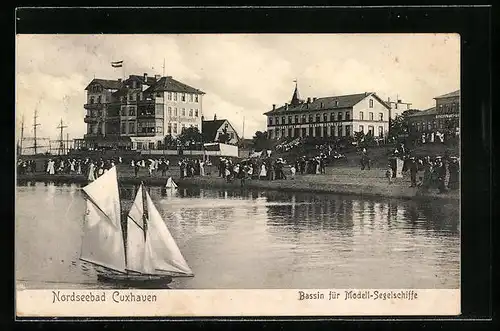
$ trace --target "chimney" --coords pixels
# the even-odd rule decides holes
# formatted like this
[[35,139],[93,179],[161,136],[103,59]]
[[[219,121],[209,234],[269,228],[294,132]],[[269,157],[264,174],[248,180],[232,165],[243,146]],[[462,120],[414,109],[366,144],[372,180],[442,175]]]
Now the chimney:
[[144,81],[147,82],[148,74],[146,73],[144,73]]
[[273,110],[277,109],[276,108],[276,104],[271,105],[273,106]]
[[159,80],[161,77],[161,75],[156,75],[154,76],[155,80]]
[[307,99],[307,103],[310,103],[311,102],[311,98],[309,96]]
[[285,110],[288,110],[288,103],[285,103]]
[[315,97],[314,96],[312,100],[313,102],[316,101],[317,98]]
[[214,114],[214,121],[217,120],[217,117],[215,113]]

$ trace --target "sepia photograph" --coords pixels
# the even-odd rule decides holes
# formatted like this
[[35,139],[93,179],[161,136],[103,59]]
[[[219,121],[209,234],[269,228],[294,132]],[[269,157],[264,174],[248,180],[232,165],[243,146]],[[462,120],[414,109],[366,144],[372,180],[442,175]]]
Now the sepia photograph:
[[[16,111],[15,281],[19,304],[20,294],[39,289],[44,296],[21,298],[42,307],[71,301],[142,302],[161,301],[156,293],[202,295],[203,290],[262,290],[288,290],[292,301],[339,300],[413,300],[431,290],[453,290],[457,295],[449,305],[455,314],[460,314],[461,241],[460,210],[461,146],[460,35],[456,34],[370,34],[22,34],[16,35]],[[199,310],[182,313],[197,315]]]

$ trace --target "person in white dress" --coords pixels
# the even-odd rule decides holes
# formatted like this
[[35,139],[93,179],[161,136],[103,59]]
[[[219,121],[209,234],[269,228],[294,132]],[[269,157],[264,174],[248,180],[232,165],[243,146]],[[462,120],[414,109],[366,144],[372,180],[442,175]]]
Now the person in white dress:
[[77,163],[77,174],[80,175],[82,174],[81,161],[82,160],[78,160]]
[[267,176],[267,170],[265,164],[263,163],[260,168],[259,178],[262,179],[266,178]]
[[55,162],[53,160],[49,159],[48,164],[47,171],[50,175],[54,175],[55,174],[55,170],[54,168]]
[[75,173],[75,164],[76,162],[74,158],[73,160],[71,160],[69,161],[70,165],[70,173]]
[[88,177],[87,176],[88,181],[94,181],[96,179],[95,176],[95,167],[93,162],[91,162],[89,166],[89,170]]
[[294,165],[292,164],[290,168],[291,174],[291,178],[292,180],[295,179],[296,169]]
[[200,176],[204,176],[205,175],[204,168],[204,164],[205,164],[202,159],[199,163],[200,171]]

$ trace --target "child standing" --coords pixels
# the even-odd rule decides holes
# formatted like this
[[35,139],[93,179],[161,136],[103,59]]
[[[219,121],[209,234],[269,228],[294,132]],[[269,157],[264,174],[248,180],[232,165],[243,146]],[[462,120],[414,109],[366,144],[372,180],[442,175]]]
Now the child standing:
[[296,170],[295,166],[292,164],[290,168],[291,174],[291,179],[293,180],[295,178]]

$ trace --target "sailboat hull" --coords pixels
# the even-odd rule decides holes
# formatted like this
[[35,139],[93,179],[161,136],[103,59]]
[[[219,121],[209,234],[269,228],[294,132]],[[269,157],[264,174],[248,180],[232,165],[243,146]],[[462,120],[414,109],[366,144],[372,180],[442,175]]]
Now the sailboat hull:
[[104,283],[108,284],[122,287],[135,288],[150,288],[154,289],[161,288],[166,288],[168,284],[172,282],[172,277],[167,275],[138,275],[116,274],[98,274],[98,281]]

